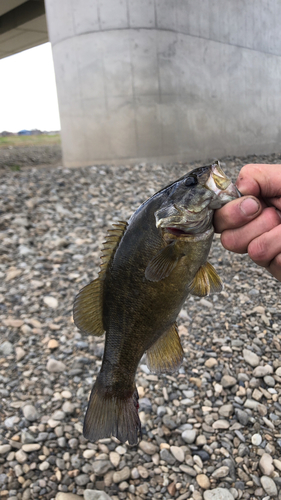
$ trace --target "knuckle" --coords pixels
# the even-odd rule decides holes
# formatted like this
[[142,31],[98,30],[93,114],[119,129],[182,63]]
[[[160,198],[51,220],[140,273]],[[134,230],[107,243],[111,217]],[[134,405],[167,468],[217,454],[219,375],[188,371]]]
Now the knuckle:
[[266,261],[267,260],[268,248],[265,235],[262,235],[257,238],[251,241],[248,247],[248,253],[250,257],[253,261],[262,262]]

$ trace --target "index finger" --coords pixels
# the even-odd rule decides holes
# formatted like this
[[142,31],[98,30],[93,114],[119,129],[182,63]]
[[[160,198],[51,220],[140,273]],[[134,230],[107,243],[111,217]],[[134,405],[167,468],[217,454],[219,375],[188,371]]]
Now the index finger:
[[241,170],[238,176],[236,184],[241,193],[245,195],[250,194],[257,197],[268,198],[273,198],[281,196],[281,164],[246,164]]

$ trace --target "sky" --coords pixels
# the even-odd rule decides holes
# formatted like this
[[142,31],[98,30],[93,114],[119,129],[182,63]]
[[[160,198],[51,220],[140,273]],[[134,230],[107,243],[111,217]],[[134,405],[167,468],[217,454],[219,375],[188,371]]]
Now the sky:
[[17,132],[23,129],[38,129],[44,131],[51,131],[60,130],[60,123],[54,69],[50,42],[38,46],[0,60],[0,132],[4,131]]

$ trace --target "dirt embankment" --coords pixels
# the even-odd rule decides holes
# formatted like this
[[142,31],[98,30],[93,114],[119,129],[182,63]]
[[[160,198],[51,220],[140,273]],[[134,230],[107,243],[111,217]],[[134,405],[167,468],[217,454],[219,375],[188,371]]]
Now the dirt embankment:
[[28,166],[50,165],[57,166],[62,163],[62,152],[60,144],[53,144],[51,145],[15,146],[10,146],[0,149],[0,169],[7,169],[7,168],[16,170],[21,167]]

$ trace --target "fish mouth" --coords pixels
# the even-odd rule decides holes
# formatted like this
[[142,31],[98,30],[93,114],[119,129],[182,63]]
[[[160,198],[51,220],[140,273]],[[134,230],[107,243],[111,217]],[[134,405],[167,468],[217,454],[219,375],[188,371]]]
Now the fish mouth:
[[177,237],[186,236],[190,235],[192,233],[187,232],[180,228],[172,227],[165,227],[165,231],[170,234]]
[[219,198],[221,202],[228,202],[234,199],[241,197],[242,195],[236,186],[232,182],[224,173],[221,168],[219,160],[211,166],[211,173],[205,186],[208,189],[214,192]]

